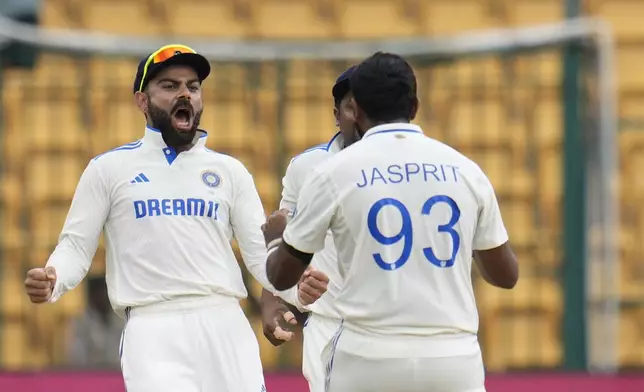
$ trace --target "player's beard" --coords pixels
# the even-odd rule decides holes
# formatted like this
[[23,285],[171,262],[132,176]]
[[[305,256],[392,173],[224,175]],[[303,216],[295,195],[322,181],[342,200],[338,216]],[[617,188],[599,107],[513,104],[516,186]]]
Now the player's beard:
[[355,123],[354,128],[354,143],[361,140],[364,135],[365,132],[366,134],[366,131],[362,131],[361,128],[358,123]]
[[[166,111],[149,101],[148,106],[148,114],[149,120],[152,126],[159,130],[166,145],[173,147],[180,147],[188,145],[192,143],[194,139],[200,123],[200,120],[203,110],[195,113],[192,121],[192,125],[189,131],[178,131],[173,125],[171,112]],[[177,106],[185,106],[191,104],[187,101],[183,102],[178,102],[173,111],[174,111]]]
[[344,142],[344,148],[348,147],[361,139],[360,133],[358,132],[357,127],[354,126],[351,130],[350,132],[344,133],[343,134],[345,135]]

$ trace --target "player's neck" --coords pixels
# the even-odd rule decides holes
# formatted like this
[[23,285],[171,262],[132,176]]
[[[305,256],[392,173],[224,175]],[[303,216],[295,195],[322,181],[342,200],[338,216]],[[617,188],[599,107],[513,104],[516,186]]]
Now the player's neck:
[[392,121],[371,121],[367,120],[364,125],[363,130],[360,135],[361,138],[371,129],[377,126],[384,125],[399,123],[405,123],[407,124],[411,122],[407,119],[402,118],[400,119],[396,119]]
[[392,121],[380,121],[371,123],[369,129],[370,129],[377,126],[390,124],[401,123],[406,123],[406,124],[410,123],[409,119],[399,118],[401,119],[396,119]]

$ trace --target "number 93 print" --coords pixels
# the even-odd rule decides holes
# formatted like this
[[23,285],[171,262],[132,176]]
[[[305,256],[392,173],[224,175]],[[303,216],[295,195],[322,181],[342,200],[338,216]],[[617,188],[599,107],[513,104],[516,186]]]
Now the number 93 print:
[[[393,245],[403,240],[403,250],[396,261],[385,261],[379,253],[374,253],[373,257],[377,265],[384,270],[395,270],[402,267],[410,258],[413,247],[413,222],[411,214],[407,207],[399,200],[392,198],[383,198],[374,203],[369,211],[367,221],[369,232],[376,241],[383,245]],[[436,204],[443,203],[450,207],[451,217],[447,223],[437,225],[436,232],[451,236],[452,247],[449,259],[439,259],[431,247],[426,247],[422,249],[425,257],[430,263],[439,268],[449,268],[453,266],[460,247],[460,235],[454,228],[460,219],[461,211],[453,199],[445,195],[436,195],[426,200],[421,209],[421,215],[430,215],[432,209]],[[402,223],[400,231],[392,236],[385,236],[378,226],[378,216],[384,207],[392,207],[398,210],[401,217]]]

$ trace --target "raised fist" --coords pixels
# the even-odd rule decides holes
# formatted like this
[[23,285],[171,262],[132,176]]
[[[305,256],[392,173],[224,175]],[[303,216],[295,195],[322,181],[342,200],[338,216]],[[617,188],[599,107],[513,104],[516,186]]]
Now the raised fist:
[[36,268],[32,269],[27,272],[27,277],[25,281],[25,289],[32,303],[39,304],[48,302],[51,297],[57,278],[55,267],[46,267],[44,268]]

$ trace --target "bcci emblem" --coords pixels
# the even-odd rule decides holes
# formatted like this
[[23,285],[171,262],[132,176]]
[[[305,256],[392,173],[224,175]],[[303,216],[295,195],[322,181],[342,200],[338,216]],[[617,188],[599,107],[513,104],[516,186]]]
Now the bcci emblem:
[[221,183],[221,179],[219,175],[214,172],[210,171],[207,171],[203,172],[201,177],[204,184],[211,188],[215,188],[219,186]]

